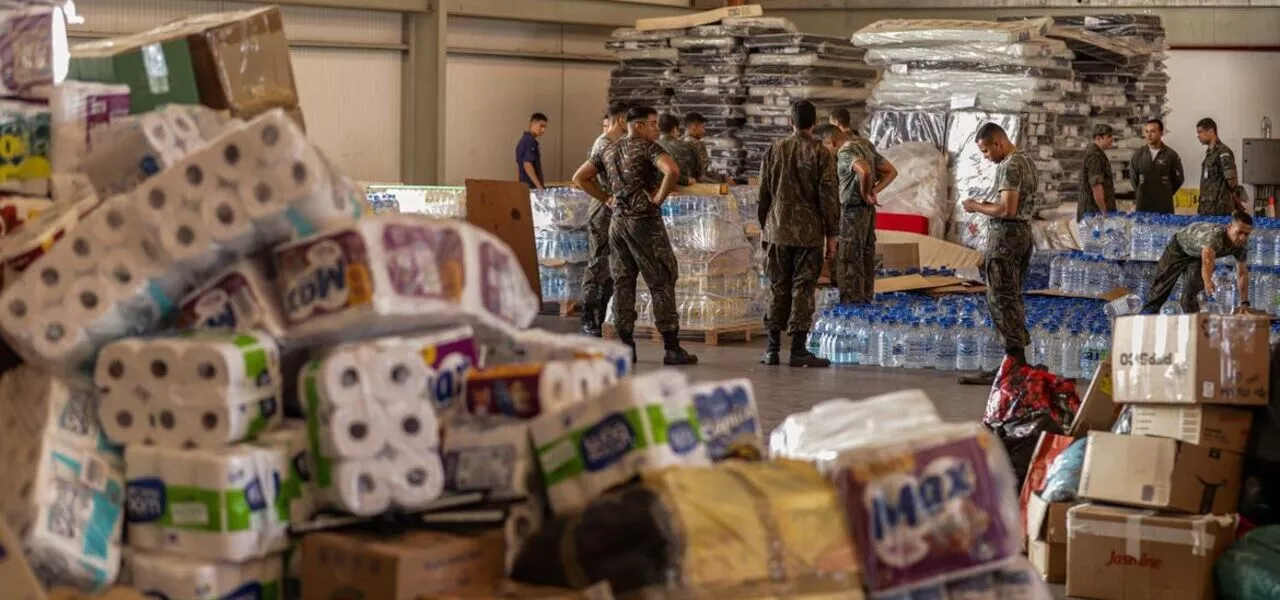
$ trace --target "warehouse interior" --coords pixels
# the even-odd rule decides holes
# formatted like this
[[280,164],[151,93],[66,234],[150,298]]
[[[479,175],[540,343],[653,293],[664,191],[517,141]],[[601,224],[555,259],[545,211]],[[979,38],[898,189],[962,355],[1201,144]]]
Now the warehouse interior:
[[[1280,597],[1280,175],[1280,0],[0,0],[0,468],[0,591],[0,600],[311,600],[769,598],[876,600],[1258,600]],[[611,136],[679,116],[676,140],[704,153],[697,180],[659,194],[665,163],[644,161],[649,188],[631,186]],[[1142,209],[1136,161],[1147,152],[1149,118],[1180,157],[1167,211]],[[53,155],[75,146],[75,167],[14,174],[38,141],[13,142],[7,119],[43,113],[52,121]],[[852,196],[870,211],[865,300],[842,287]],[[180,79],[171,42],[191,44],[193,100],[139,109]],[[801,137],[830,174],[762,163]],[[114,94],[135,104],[99,122],[93,99]],[[103,65],[134,58],[150,89]],[[50,72],[32,86],[12,83],[17,65]],[[33,14],[66,22],[23,40]],[[288,39],[285,69],[267,59],[276,34]],[[817,129],[796,126],[799,105],[816,106]],[[530,139],[538,147],[537,184],[525,173]],[[692,111],[705,111],[710,134],[693,136]],[[853,107],[852,133],[836,127],[837,108]],[[603,299],[591,300],[592,277],[607,278]],[[648,199],[623,218],[622,196]],[[202,67],[201,42],[223,49]],[[817,207],[777,217],[790,201]],[[162,122],[175,147],[147,131]],[[1019,181],[1013,155],[1036,174]]]

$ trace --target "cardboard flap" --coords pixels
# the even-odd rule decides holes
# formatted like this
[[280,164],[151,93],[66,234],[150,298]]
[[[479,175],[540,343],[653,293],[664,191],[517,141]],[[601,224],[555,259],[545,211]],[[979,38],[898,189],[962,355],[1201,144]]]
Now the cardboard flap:
[[875,247],[876,256],[879,268],[886,269],[920,269],[919,245],[915,243],[877,243]]
[[732,6],[680,16],[638,19],[635,24],[635,28],[639,31],[650,31],[670,29],[681,29],[717,23],[726,18],[758,17],[763,15],[762,6],[753,4],[742,6]]
[[465,181],[466,191],[466,221],[494,234],[511,248],[522,266],[532,290],[541,297],[541,288],[533,226],[529,188],[524,184],[517,182],[476,180],[469,179]]
[[1067,433],[1072,437],[1082,437],[1092,431],[1110,431],[1122,407],[1112,401],[1112,367],[1109,359],[1101,361],[1085,394],[1078,412]]

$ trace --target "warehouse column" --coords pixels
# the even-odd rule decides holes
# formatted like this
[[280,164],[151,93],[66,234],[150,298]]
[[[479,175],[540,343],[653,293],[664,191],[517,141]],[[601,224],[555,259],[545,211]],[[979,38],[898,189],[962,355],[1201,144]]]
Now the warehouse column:
[[446,67],[446,2],[442,0],[429,0],[426,11],[405,13],[405,32],[409,50],[404,63],[402,115],[403,128],[401,178],[405,183],[421,185],[441,184],[444,174]]

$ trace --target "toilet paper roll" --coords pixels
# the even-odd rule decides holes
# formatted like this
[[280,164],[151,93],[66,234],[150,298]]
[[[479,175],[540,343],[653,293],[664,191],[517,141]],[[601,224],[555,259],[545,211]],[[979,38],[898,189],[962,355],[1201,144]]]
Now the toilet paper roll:
[[252,405],[243,401],[219,405],[196,405],[186,406],[173,403],[157,407],[154,411],[156,425],[154,435],[156,445],[163,448],[194,449],[210,449],[223,447],[247,439],[251,431]]
[[103,392],[100,399],[98,413],[103,432],[114,443],[127,446],[154,442],[154,423],[150,408],[140,397],[122,388]]
[[530,437],[533,442],[549,506],[556,516],[566,516],[579,513],[593,497],[589,494],[586,468],[605,468],[610,464],[602,459],[604,450],[609,449],[615,461],[629,454],[644,433],[638,418],[611,421],[607,430],[611,433],[613,444],[604,446],[595,441],[599,437],[598,432],[607,428],[597,428],[597,435],[588,436],[593,440],[587,455],[577,441],[579,437],[585,442],[589,437],[578,432],[587,432],[589,427],[600,422],[603,415],[601,405],[596,402],[579,402],[567,406],[558,412],[543,415],[529,424]]
[[690,390],[697,413],[699,425],[711,459],[717,461],[729,458],[760,459],[765,450],[753,386],[748,378],[696,384]]
[[12,285],[5,288],[4,293],[0,300],[3,304],[3,309],[0,313],[0,323],[7,332],[30,332],[37,318],[43,314],[43,304],[39,297],[38,290],[28,285]]
[[418,399],[403,401],[384,405],[386,433],[392,445],[414,452],[421,452],[438,448],[440,443],[439,426],[436,414],[429,403]]
[[383,403],[392,403],[412,400],[423,399],[432,388],[434,373],[424,362],[423,357],[415,347],[398,342],[379,348],[369,357],[366,375],[368,385],[374,399]]
[[123,389],[127,386],[146,381],[143,364],[140,359],[139,352],[143,346],[143,342],[138,339],[126,339],[109,344],[102,349],[95,364],[94,381],[99,388],[106,389]]
[[574,383],[577,387],[577,397],[584,400],[594,398],[616,383],[617,380],[613,366],[601,359],[591,359],[589,360],[575,360],[570,363],[571,372]]
[[144,383],[148,388],[160,393],[174,385],[182,383],[180,376],[182,361],[180,344],[174,339],[168,338],[157,338],[149,340],[140,347],[137,354],[139,363],[143,370]]
[[256,160],[257,166],[264,167],[273,164],[276,157],[295,155],[304,146],[305,135],[289,117],[282,110],[271,110],[263,114],[248,125],[242,135],[236,136],[243,141],[245,151]]
[[38,298],[47,303],[55,303],[61,301],[65,296],[70,287],[76,280],[76,272],[61,256],[65,252],[59,252],[47,256],[32,268],[32,278],[24,279],[24,283],[36,285]]
[[280,217],[288,208],[288,204],[282,196],[274,182],[258,173],[243,176],[238,183],[236,195],[241,201],[244,208],[251,220],[257,224],[261,222]]
[[250,395],[273,392],[280,387],[280,365],[278,348],[272,338],[263,332],[248,332],[229,334],[210,332],[194,335],[180,342],[182,348],[178,363],[177,382],[205,386],[218,391],[241,391]]
[[276,195],[287,204],[294,205],[294,209],[304,214],[311,212],[313,208],[323,207],[326,196],[332,196],[333,192],[330,183],[330,173],[314,149],[308,147],[296,156],[261,172],[262,179],[274,189]]
[[185,206],[190,207],[197,206],[218,189],[219,182],[218,175],[220,164],[218,158],[211,152],[203,150],[187,155],[179,165],[175,165],[175,169],[182,181],[181,194]]
[[257,244],[256,231],[248,212],[239,198],[232,192],[220,189],[205,196],[200,206],[201,221],[212,239],[222,247],[237,253],[245,253]]
[[109,198],[96,210],[86,218],[86,226],[95,239],[105,248],[116,248],[123,244],[133,231],[136,218],[131,196],[119,195]]
[[361,358],[355,346],[338,348],[324,356],[320,361],[314,361],[304,371],[299,386],[306,394],[314,393],[319,401],[326,405],[339,406],[351,406],[360,404],[371,399],[366,395],[364,382],[368,375],[363,371]]
[[65,259],[65,263],[75,274],[83,274],[95,271],[100,261],[109,248],[98,241],[91,231],[83,227],[79,227],[59,242],[67,245],[69,251],[60,253]]
[[185,212],[176,212],[157,224],[159,231],[159,245],[164,255],[172,262],[204,268],[210,266],[211,258],[216,259],[217,247],[212,239],[208,230],[198,215]]
[[113,284],[103,275],[94,274],[77,278],[67,290],[63,305],[65,314],[70,321],[90,325],[96,329],[127,330],[130,325],[116,307],[113,296]]
[[591,361],[592,376],[596,386],[600,388],[600,393],[617,384],[619,377],[617,369],[613,362],[605,359]]
[[387,460],[386,467],[392,502],[399,507],[410,510],[420,510],[427,507],[441,496],[444,488],[445,474],[439,455],[434,453],[424,454],[402,452]]
[[526,419],[553,412],[580,399],[580,385],[576,383],[569,362],[547,362],[534,364],[508,365],[477,371],[472,371],[468,374],[466,388],[468,412],[477,416],[500,415]]
[[334,483],[332,501],[342,509],[358,516],[374,516],[386,511],[392,506],[391,474],[386,461],[369,459],[340,462],[334,466],[332,475]]
[[87,332],[82,326],[71,321],[66,315],[52,311],[47,311],[32,321],[30,345],[34,354],[41,362],[66,365],[80,366],[91,360],[95,347]]
[[310,442],[305,421],[286,421],[280,430],[264,434],[258,438],[257,444],[274,448],[283,454],[288,463],[288,473],[282,484],[281,499],[288,506],[289,520],[293,524],[310,521],[319,506],[312,475],[316,471],[310,448]]
[[335,407],[323,420],[324,424],[321,433],[321,453],[325,456],[353,459],[372,458],[386,445],[386,434],[385,415],[377,405],[357,405]]

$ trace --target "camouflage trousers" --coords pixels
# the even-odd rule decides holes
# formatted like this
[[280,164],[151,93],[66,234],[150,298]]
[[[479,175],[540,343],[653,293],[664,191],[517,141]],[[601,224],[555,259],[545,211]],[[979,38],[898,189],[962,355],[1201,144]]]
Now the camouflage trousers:
[[841,217],[836,264],[835,282],[839,289],[840,302],[844,304],[851,303],[869,303],[873,300],[876,256],[875,211],[874,206],[844,209]]
[[806,247],[769,244],[766,250],[766,274],[770,280],[770,299],[765,318],[765,326],[768,331],[781,331],[785,328],[792,334],[810,332],[815,308],[815,290],[823,265],[823,247]]
[[1188,257],[1183,251],[1175,238],[1169,243],[1157,264],[1153,281],[1142,310],[1142,314],[1158,314],[1172,293],[1180,278],[1185,277],[1183,291],[1178,305],[1184,313],[1191,314],[1199,312],[1200,306],[1198,295],[1205,289],[1201,268],[1201,261],[1199,257]]
[[1029,223],[1023,221],[1001,220],[991,219],[989,223],[987,244],[984,255],[984,269],[987,282],[987,301],[992,321],[1003,345],[1007,349],[1028,347],[1030,341],[1022,293],[1023,283],[1027,273],[1033,248],[1032,230]]
[[636,305],[636,291],[637,277],[642,275],[650,293],[655,327],[661,332],[678,332],[679,324],[674,287],[678,277],[678,266],[662,217],[632,217],[614,216],[609,231],[611,272],[614,282],[614,325],[618,331],[633,331],[637,317]]
[[588,222],[589,256],[584,270],[582,288],[582,300],[585,305],[601,306],[607,302],[612,293],[613,281],[610,271],[610,225],[612,217],[612,209],[605,204],[593,199],[591,203]]

